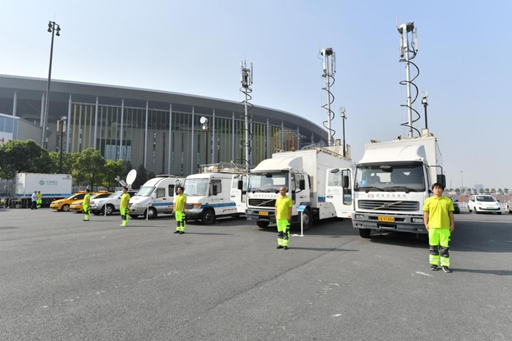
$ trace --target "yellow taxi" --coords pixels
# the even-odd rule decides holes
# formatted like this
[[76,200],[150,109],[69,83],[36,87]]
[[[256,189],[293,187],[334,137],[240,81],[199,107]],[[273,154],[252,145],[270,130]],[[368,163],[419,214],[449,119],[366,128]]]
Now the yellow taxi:
[[[71,211],[75,211],[73,212],[79,213],[83,212],[83,200],[85,199],[81,198],[83,199],[73,201],[70,206],[69,209]],[[107,191],[99,191],[94,193],[90,193],[90,199],[98,199],[105,198],[109,196],[110,196],[111,192]]]
[[67,198],[62,199],[58,199],[51,202],[50,207],[50,208],[54,209],[58,211],[63,211],[68,212],[73,201],[79,200],[83,199],[86,193],[85,191],[81,191],[79,192],[74,194]]

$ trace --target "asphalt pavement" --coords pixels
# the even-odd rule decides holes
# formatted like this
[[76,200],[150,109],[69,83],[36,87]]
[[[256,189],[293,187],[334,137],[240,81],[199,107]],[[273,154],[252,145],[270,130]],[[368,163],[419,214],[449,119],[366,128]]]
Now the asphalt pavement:
[[276,228],[261,229],[242,218],[221,220],[210,226],[189,222],[184,235],[173,234],[176,225],[172,216],[149,220],[129,219],[129,227],[120,227],[120,216],[91,216],[91,222],[82,222],[83,214],[56,212],[49,209],[0,209],[0,340],[297,340],[512,340],[511,285],[512,215],[456,214],[456,230],[452,238],[451,256],[453,273],[430,272],[428,261],[428,245],[413,235],[391,233],[363,240],[348,220],[330,220],[316,224],[301,237],[293,235],[289,250],[278,250]]

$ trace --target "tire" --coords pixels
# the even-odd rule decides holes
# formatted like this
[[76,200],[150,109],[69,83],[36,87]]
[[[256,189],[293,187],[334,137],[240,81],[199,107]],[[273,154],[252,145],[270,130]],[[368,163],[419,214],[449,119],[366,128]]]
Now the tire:
[[[149,210],[149,218],[147,219],[153,219],[157,217],[158,215],[156,209],[152,207],[150,207]],[[146,214],[147,216],[148,209],[144,212],[143,217],[144,215],[144,219],[146,219]]]
[[106,215],[112,215],[114,210],[114,206],[113,205],[107,204],[106,207]]
[[497,212],[498,215],[501,215],[503,213],[501,212]]
[[134,219],[138,218],[138,215],[130,215],[131,218]]
[[260,228],[267,228],[269,226],[270,222],[268,221],[257,221],[257,226]]
[[68,204],[66,204],[62,206],[62,211],[67,212],[69,212],[70,208],[70,205]]
[[201,220],[204,225],[210,225],[214,223],[216,219],[214,210],[208,209],[204,211],[202,215]]
[[370,238],[371,234],[371,230],[369,229],[359,229],[359,231],[360,237],[365,238]]
[[[305,231],[309,229],[312,225],[312,219],[311,214],[309,209],[305,209],[302,213],[303,221],[303,230]],[[299,221],[299,227],[300,225],[300,219]]]

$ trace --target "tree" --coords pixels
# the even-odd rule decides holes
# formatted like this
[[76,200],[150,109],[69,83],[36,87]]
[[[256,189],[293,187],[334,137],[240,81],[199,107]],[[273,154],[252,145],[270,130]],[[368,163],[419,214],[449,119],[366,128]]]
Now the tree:
[[498,188],[497,193],[499,194],[503,194],[503,190],[500,188]]
[[73,165],[73,176],[78,184],[87,184],[91,190],[94,188],[94,185],[99,183],[104,175],[105,171],[105,160],[98,150],[94,150],[93,148],[88,148],[81,153],[76,159]]
[[121,176],[125,171],[125,165],[124,160],[120,159],[116,161],[111,160],[107,160],[104,167],[105,168],[104,172],[103,185],[108,188],[115,187],[117,186],[116,176]]
[[482,188],[480,188],[478,192],[481,194],[485,193],[484,192],[484,189]]
[[16,173],[22,172],[39,173],[51,173],[55,172],[56,166],[49,155],[48,151],[42,148],[32,140],[20,141],[22,140],[11,140],[0,146],[0,177],[7,179],[13,179]]
[[505,194],[509,194],[509,189],[508,188],[504,188],[503,190]]
[[459,195],[460,195],[460,189],[458,188],[456,188],[455,191],[456,194]]

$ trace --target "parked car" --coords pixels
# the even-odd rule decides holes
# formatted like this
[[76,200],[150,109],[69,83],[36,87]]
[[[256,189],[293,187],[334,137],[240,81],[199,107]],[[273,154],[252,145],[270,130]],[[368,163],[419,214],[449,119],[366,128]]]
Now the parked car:
[[[71,205],[70,206],[70,211],[73,211],[79,213],[83,212],[83,203],[84,199],[80,199],[80,200],[73,201]],[[105,191],[101,191],[99,192],[91,193],[91,198],[90,196],[91,202],[94,198],[95,199],[105,198],[111,195],[111,192]]]
[[500,202],[496,200],[493,196],[489,195],[472,195],[469,200],[468,204],[469,212],[473,212],[477,213],[484,212],[495,212],[500,215],[501,213],[501,206]]
[[[123,194],[123,191],[118,191],[111,194],[107,197],[100,198],[96,197],[90,201],[90,206],[91,212],[96,215],[104,215],[106,210],[106,214],[109,215],[119,211],[121,195]],[[136,191],[131,190],[127,192],[131,197],[135,195]]]
[[50,208],[54,209],[58,211],[63,211],[68,212],[73,201],[83,199],[86,193],[85,191],[81,191],[72,195],[67,198],[62,199],[58,199],[51,202],[50,207]]
[[453,201],[454,208],[454,212],[455,214],[459,214],[460,212],[459,200],[454,200],[453,198],[449,198]]
[[512,213],[512,207],[511,200],[508,200],[506,204],[506,210],[509,212],[507,213]]

